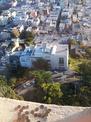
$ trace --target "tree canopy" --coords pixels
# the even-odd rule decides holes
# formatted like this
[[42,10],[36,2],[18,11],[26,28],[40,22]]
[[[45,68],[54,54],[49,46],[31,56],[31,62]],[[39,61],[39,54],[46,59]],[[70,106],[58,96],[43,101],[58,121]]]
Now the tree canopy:
[[50,65],[47,60],[46,60],[42,58],[38,58],[37,60],[33,62],[33,68],[37,70],[49,70],[50,69]]
[[63,94],[60,87],[61,86],[60,83],[53,83],[49,82],[51,83],[43,83],[41,87],[44,93],[44,102],[47,103],[56,104],[60,104],[61,102],[61,98]]
[[5,97],[15,99],[22,99],[22,97],[18,96],[10,86],[11,85],[8,85],[5,79],[5,77],[4,79],[1,75],[0,78],[0,95],[1,97]]
[[79,69],[81,76],[83,81],[88,82],[90,82],[91,84],[91,61],[89,60],[85,60],[85,62],[84,60],[82,64],[80,64]]
[[24,39],[25,41],[25,43],[30,44],[28,45],[33,44],[33,41],[34,37],[33,33],[25,30],[20,34],[20,39]]

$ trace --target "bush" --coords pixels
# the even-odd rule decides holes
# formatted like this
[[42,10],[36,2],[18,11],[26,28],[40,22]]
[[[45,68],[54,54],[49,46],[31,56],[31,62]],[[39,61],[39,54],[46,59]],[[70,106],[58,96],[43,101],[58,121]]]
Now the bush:
[[46,71],[50,69],[50,64],[49,64],[47,60],[46,62],[46,60],[42,58],[38,58],[37,60],[33,62],[33,68],[36,70],[45,70]]

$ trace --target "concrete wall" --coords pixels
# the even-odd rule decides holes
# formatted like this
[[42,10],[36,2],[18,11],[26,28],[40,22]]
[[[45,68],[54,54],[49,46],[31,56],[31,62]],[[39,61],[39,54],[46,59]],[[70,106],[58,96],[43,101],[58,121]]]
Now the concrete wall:
[[79,112],[68,117],[61,121],[62,122],[91,122],[91,108],[88,108],[86,109],[81,112]]

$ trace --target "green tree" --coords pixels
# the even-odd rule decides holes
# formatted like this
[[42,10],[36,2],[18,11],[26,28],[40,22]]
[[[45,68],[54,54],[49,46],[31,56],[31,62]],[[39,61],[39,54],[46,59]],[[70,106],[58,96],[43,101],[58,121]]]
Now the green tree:
[[33,62],[33,68],[37,70],[49,70],[50,69],[50,65],[47,60],[46,60],[42,58],[38,58],[37,60]]
[[44,83],[48,83],[52,82],[51,79],[51,74],[52,73],[41,70],[35,71],[33,70],[28,72],[28,76],[31,78],[29,79],[34,78],[35,80],[35,86],[33,90],[32,90],[30,94],[30,90],[28,93],[27,91],[27,95],[26,93],[24,97],[26,101],[27,100],[38,102],[44,102],[44,93],[42,88],[42,84]]
[[44,101],[45,103],[54,104],[60,104],[61,100],[61,98],[63,94],[60,88],[61,84],[60,86],[60,83],[53,83],[49,82],[51,83],[43,83],[41,86],[42,89],[44,93]]
[[17,79],[14,77],[12,77],[7,84],[10,86],[12,87],[10,88],[14,88],[17,82]]
[[45,71],[39,70],[37,71],[31,71],[30,73],[31,77],[34,77],[36,81],[37,86],[40,86],[42,83],[47,82],[45,83],[50,82],[51,82],[51,73]]
[[22,99],[22,97],[18,96],[15,92],[7,83],[5,79],[5,78],[0,76],[0,95],[1,97],[5,97],[15,99]]
[[21,78],[29,76],[28,75],[28,73],[29,69],[27,68],[21,67],[20,65],[14,66],[13,64],[9,64],[8,66],[7,64],[7,68],[6,77],[8,80],[14,78]]
[[91,106],[91,84],[84,84],[84,82],[80,82],[76,83],[64,84],[62,84],[62,90],[63,94],[62,99],[62,104],[65,105],[80,106],[85,106],[83,107],[90,106]]
[[91,58],[91,48],[86,48],[86,53],[88,58]]
[[70,37],[68,40],[69,50],[70,53],[72,45],[76,45],[77,43],[77,41],[73,39],[70,39]]
[[68,83],[70,84],[62,84],[62,90],[63,94],[62,99],[62,104],[65,105],[77,105],[77,101],[75,93],[75,88],[73,83]]
[[51,73],[45,71],[39,70],[41,71],[33,71],[29,74],[32,74],[32,77],[34,77],[36,82],[37,94],[38,97],[35,98],[37,99],[33,101],[35,101],[49,103],[60,104],[61,100],[62,94],[60,87],[61,87],[60,83],[53,83],[51,79]]
[[30,44],[28,45],[33,44],[33,42],[34,36],[32,32],[26,31],[24,30],[20,35],[20,39],[24,39],[25,41],[25,43]]
[[79,97],[79,102],[81,106],[86,106],[84,107],[89,106],[91,106],[91,83],[90,86],[84,86],[84,85],[80,87],[80,90],[78,95]]
[[83,81],[87,82],[91,82],[91,61],[89,60],[85,60],[85,62],[84,60],[82,64],[80,64],[79,69],[81,76]]

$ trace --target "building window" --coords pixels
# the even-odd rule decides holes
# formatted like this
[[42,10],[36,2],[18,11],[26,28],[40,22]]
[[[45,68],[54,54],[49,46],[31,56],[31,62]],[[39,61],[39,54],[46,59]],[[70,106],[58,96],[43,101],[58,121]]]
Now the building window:
[[64,58],[59,58],[59,66],[64,66]]

